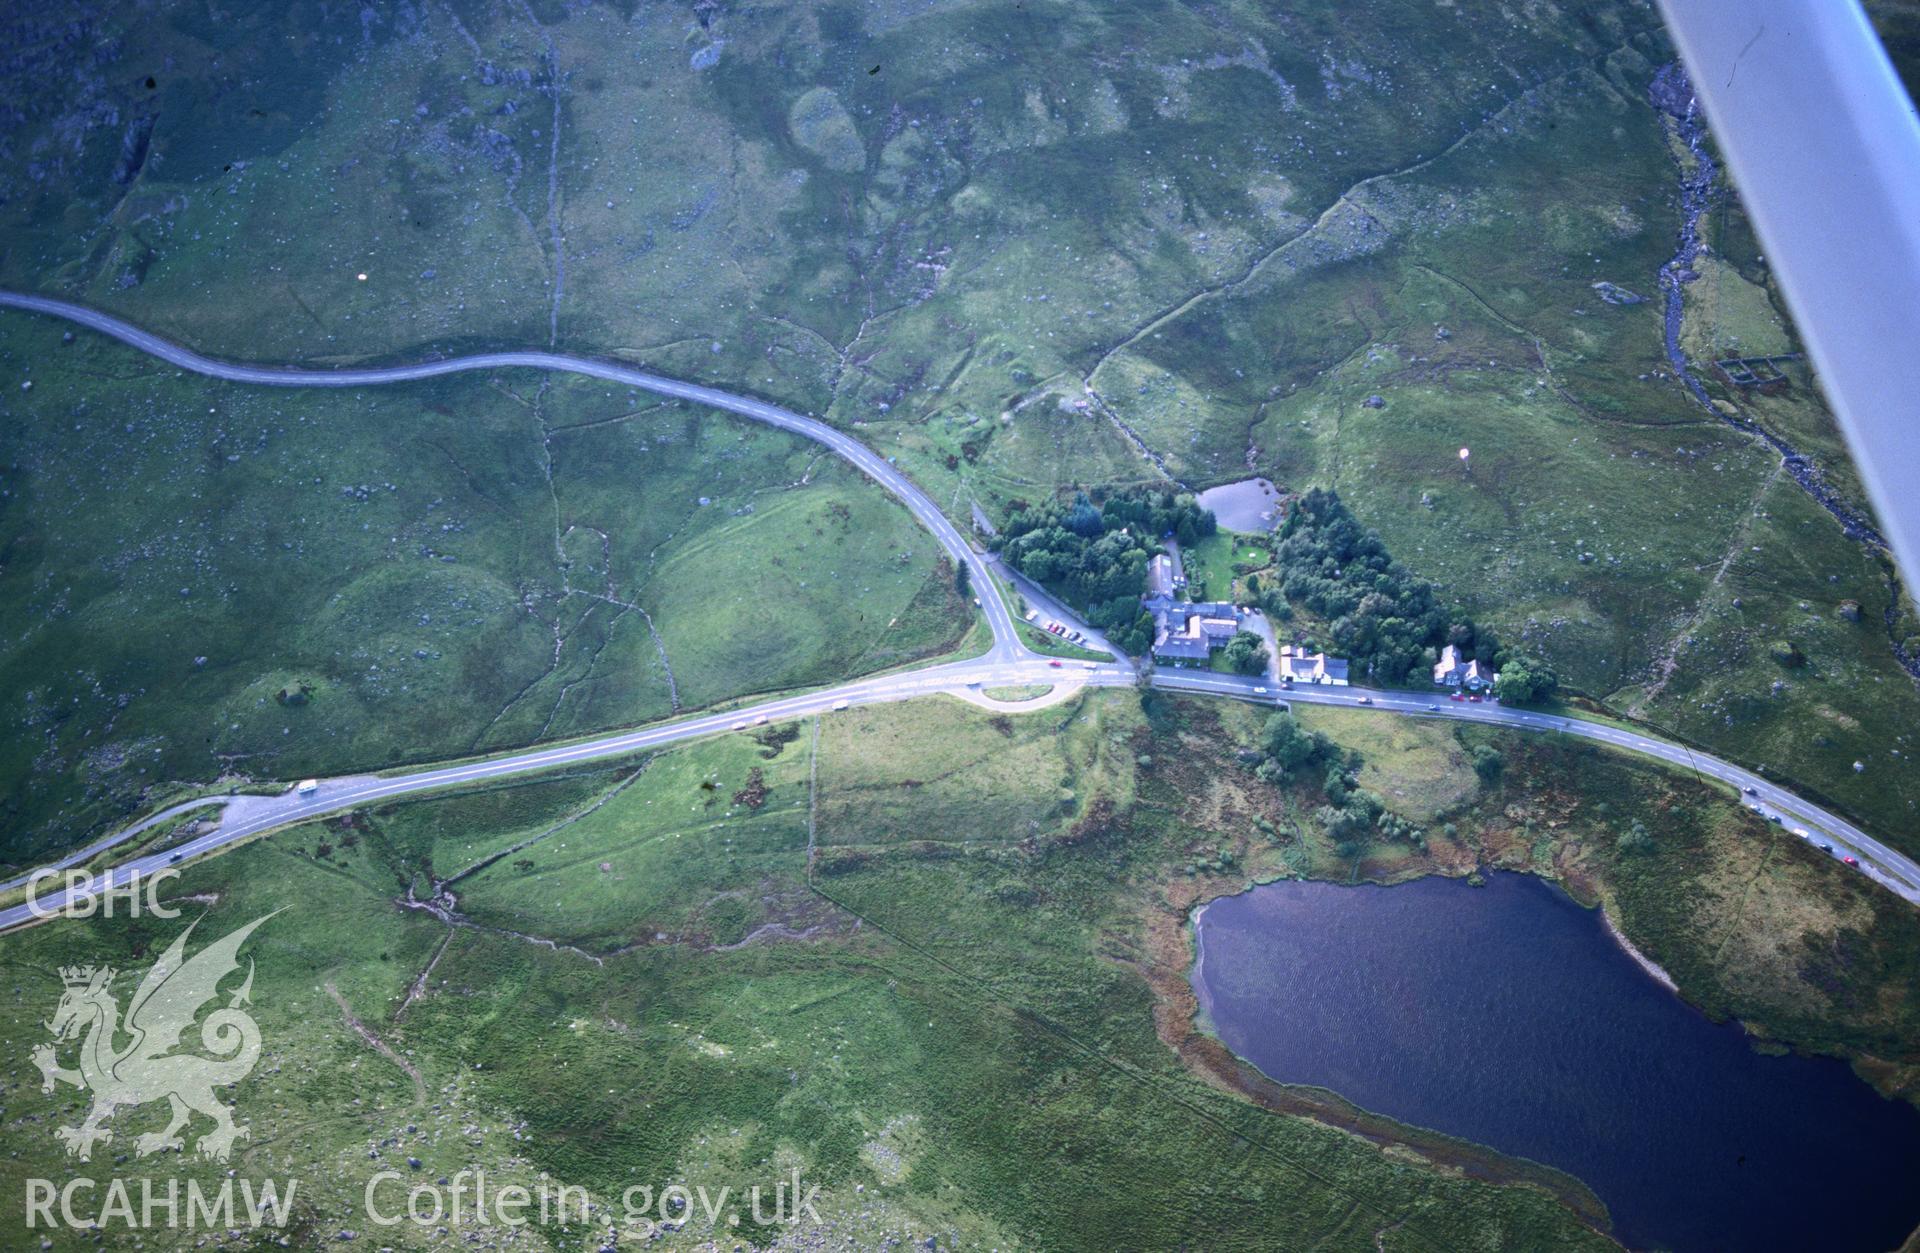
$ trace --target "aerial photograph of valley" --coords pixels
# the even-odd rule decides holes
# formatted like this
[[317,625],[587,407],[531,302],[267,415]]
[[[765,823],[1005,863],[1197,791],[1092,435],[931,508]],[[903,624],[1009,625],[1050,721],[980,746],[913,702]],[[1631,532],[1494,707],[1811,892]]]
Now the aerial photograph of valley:
[[1920,0],[7,0],[0,32],[0,1250],[1521,1251],[1920,1253],[1920,272]]

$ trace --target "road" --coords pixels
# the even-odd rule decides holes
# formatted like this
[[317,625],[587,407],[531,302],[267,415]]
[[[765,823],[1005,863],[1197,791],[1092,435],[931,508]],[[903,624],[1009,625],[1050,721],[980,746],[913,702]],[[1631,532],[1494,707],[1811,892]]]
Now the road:
[[[0,305],[66,318],[188,370],[228,380],[279,386],[355,387],[428,378],[469,370],[524,367],[578,373],[706,404],[806,436],[829,447],[901,499],[955,560],[966,563],[995,640],[982,657],[862,680],[759,704],[497,757],[396,775],[322,781],[315,794],[198,799],[162,811],[55,864],[58,869],[95,855],[175,813],[206,804],[222,805],[218,826],[171,850],[136,857],[106,872],[92,890],[109,888],[279,827],[379,801],[566,766],[616,758],[707,735],[748,729],[760,722],[830,714],[843,707],[966,692],[969,688],[1072,684],[1112,687],[1136,685],[1140,673],[1130,664],[1043,659],[1023,646],[988,566],[931,501],[885,459],[833,427],[768,403],[585,358],[542,352],[501,352],[381,369],[309,370],[230,363],[202,356],[109,315],[52,298],[0,292]],[[1455,719],[1577,737],[1679,765],[1742,790],[1752,789],[1750,803],[1860,859],[1862,872],[1910,902],[1920,905],[1920,866],[1841,818],[1738,766],[1624,726],[1485,703],[1454,702],[1443,696],[1346,687],[1281,688],[1270,679],[1185,670],[1154,670],[1150,681],[1161,690],[1272,703],[1344,705],[1388,715]],[[0,931],[37,920],[23,903],[0,912]],[[70,895],[57,886],[40,897],[42,905],[56,910]],[[1086,630],[1062,610],[1061,620]]]
[[96,331],[187,371],[228,381],[280,387],[352,388],[422,380],[466,372],[520,368],[579,374],[710,406],[804,436],[828,447],[902,501],[956,562],[965,564],[995,639],[993,656],[1011,660],[1032,655],[1021,643],[1005,603],[993,594],[987,564],[936,505],[887,459],[830,425],[762,400],[668,378],[607,361],[550,352],[530,351],[490,352],[391,367],[321,369],[236,363],[208,357],[102,311],[51,297],[0,290],[0,306],[61,318]]
[[[1314,687],[1274,688],[1270,681],[1201,671],[1156,671],[1154,686],[1171,690],[1312,704],[1343,705],[1400,715],[1472,721],[1515,729],[1568,735],[1668,762],[1733,786],[1765,816],[1780,815],[1784,828],[1807,828],[1815,842],[1833,843],[1837,855],[1850,853],[1860,859],[1862,872],[1911,903],[1920,904],[1920,864],[1879,842],[1849,822],[1795,795],[1780,785],[1724,760],[1650,735],[1637,728],[1483,702],[1452,701],[1445,693],[1424,694],[1351,687]],[[1264,699],[1255,689],[1267,687]]]
[[1076,646],[1095,652],[1104,652],[1117,659],[1125,655],[1111,644],[1102,633],[1083,621],[1044,589],[1003,561],[998,554],[989,554],[987,560],[993,570],[1018,592],[1026,601],[1030,609],[1037,611],[1037,617],[1029,624],[1033,629],[1044,631],[1049,621],[1055,621],[1081,633],[1084,643]]

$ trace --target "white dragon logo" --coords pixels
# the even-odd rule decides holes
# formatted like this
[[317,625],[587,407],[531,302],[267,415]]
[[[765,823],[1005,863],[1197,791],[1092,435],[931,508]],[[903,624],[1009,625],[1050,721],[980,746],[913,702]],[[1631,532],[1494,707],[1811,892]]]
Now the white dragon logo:
[[[163,1130],[139,1135],[134,1146],[139,1157],[184,1146],[179,1134],[194,1110],[213,1119],[216,1126],[196,1142],[198,1153],[224,1163],[236,1139],[250,1135],[248,1127],[234,1122],[231,1108],[214,1097],[214,1089],[238,1082],[252,1071],[262,1051],[257,1023],[238,1007],[249,1003],[253,973],[250,959],[245,983],[232,991],[227,1006],[210,1013],[200,1030],[201,1045],[218,1057],[171,1053],[204,1006],[215,997],[220,980],[238,968],[237,949],[270,914],[249,923],[184,960],[185,944],[195,924],[190,924],[147,971],[127,1006],[124,1029],[120,1025],[120,1008],[110,989],[116,972],[111,967],[64,967],[60,971],[66,990],[47,1028],[59,1043],[84,1035],[76,1070],[59,1067],[53,1045],[38,1045],[31,1057],[43,1074],[43,1092],[63,1081],[94,1094],[93,1106],[79,1126],[56,1129],[69,1154],[87,1162],[97,1141],[110,1141],[113,1133],[104,1126],[118,1108],[168,1100],[172,1118]],[[115,1047],[122,1030],[131,1040],[123,1049]]]

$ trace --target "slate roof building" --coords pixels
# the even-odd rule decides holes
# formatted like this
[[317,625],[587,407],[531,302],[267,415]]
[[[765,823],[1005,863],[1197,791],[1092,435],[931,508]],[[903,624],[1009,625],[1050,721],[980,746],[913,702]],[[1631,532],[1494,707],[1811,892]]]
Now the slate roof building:
[[1279,667],[1280,676],[1284,681],[1336,686],[1349,686],[1349,662],[1345,659],[1328,657],[1325,653],[1309,652],[1305,649],[1287,645],[1280,648]]
[[1152,655],[1156,661],[1174,664],[1205,664],[1213,649],[1224,646],[1239,630],[1241,615],[1238,607],[1226,602],[1181,602],[1164,593],[1142,597],[1142,604],[1155,621],[1155,634]]
[[1436,685],[1479,691],[1491,687],[1497,677],[1496,673],[1476,660],[1465,660],[1456,645],[1448,644],[1443,650],[1439,661],[1433,669],[1433,680]]
[[1173,564],[1169,556],[1163,553],[1154,557],[1150,563],[1148,571],[1148,598],[1161,597],[1170,598],[1175,587]]

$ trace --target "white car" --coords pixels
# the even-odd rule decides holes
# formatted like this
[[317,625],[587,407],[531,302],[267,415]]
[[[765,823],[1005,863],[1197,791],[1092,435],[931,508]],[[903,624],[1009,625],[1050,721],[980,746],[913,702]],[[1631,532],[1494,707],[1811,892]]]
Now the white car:
[[831,708],[835,711],[841,711],[846,710],[849,706],[849,702],[844,699],[834,702]]
[[731,725],[731,730],[738,731],[746,729],[748,724],[744,721],[737,721]]
[[1252,690],[1257,694],[1268,694],[1268,689],[1263,686],[1257,686]]

